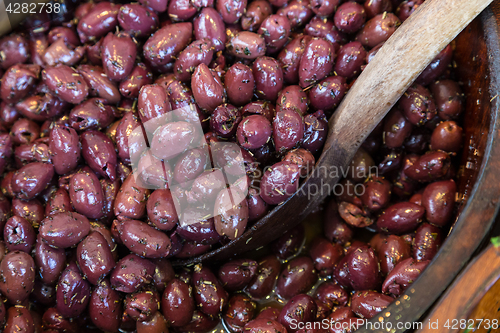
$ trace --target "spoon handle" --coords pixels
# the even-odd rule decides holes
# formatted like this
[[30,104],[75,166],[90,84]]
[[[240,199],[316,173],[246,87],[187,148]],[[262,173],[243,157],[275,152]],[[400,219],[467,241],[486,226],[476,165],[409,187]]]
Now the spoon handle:
[[330,138],[339,138],[326,143],[324,157],[335,146],[351,153],[353,155],[369,134],[383,118],[411,84],[443,48],[447,45],[481,12],[490,4],[493,0],[428,0],[399,27],[373,58],[358,78],[337,109],[330,122]]

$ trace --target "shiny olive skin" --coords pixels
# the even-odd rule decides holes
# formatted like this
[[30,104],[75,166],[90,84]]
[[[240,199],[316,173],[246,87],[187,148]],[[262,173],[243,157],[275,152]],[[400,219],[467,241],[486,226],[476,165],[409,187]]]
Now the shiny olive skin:
[[308,43],[312,40],[312,36],[303,35],[299,35],[295,38],[282,49],[278,55],[277,58],[283,69],[283,78],[286,84],[297,84],[299,81],[299,69],[300,61]]
[[176,328],[176,331],[183,333],[200,333],[207,332],[212,330],[216,327],[219,322],[219,320],[212,317],[198,310],[195,310],[192,317],[190,322],[186,325]]
[[418,181],[423,182],[427,182],[436,180],[446,175],[449,169],[451,164],[450,157],[447,153],[440,151],[429,151],[421,156],[411,165],[407,167],[404,171],[407,176],[412,179]]
[[69,103],[78,104],[82,102],[87,96],[89,92],[89,88],[83,77],[71,68],[65,65],[59,64],[53,67],[46,67],[41,73],[43,81],[54,95]]
[[384,281],[382,285],[382,292],[392,295],[397,296],[401,295],[418,277],[420,274],[427,266],[430,262],[430,260],[417,261],[412,258],[408,258],[398,263],[394,268],[388,275]]
[[192,287],[181,280],[177,279],[172,279],[167,285],[163,293],[161,300],[161,310],[165,318],[171,326],[177,327],[187,325],[191,320],[195,307]]
[[343,286],[354,290],[360,290],[377,289],[381,283],[380,279],[379,264],[373,249],[365,245],[364,245],[347,253],[345,257],[340,260],[335,269],[334,274],[335,279]]
[[5,332],[28,333],[36,333],[35,328],[32,316],[27,308],[23,306],[12,306],[7,310],[6,317],[6,323],[4,329]]
[[244,233],[247,225],[249,216],[248,205],[243,192],[236,187],[232,187],[231,189],[224,189],[219,192],[215,201],[214,212],[214,222],[215,228],[218,234],[226,237],[232,240]]
[[197,266],[194,270],[193,275],[194,299],[199,306],[199,310],[210,316],[215,316],[220,313],[227,304],[228,295],[216,277],[209,268]]
[[114,107],[106,104],[104,99],[96,98],[90,98],[72,109],[69,115],[69,119],[71,127],[78,131],[84,131],[90,129],[101,129],[106,127],[112,123],[114,119],[115,110]]
[[317,274],[312,261],[309,257],[302,256],[293,259],[288,263],[280,274],[278,278],[276,291],[278,296],[284,299],[289,299],[294,296],[301,293],[306,292],[313,286],[317,279]]
[[230,104],[224,104],[217,106],[210,118],[210,127],[212,131],[216,134],[221,137],[228,138],[233,137],[236,133],[238,126],[242,119],[241,111],[234,106]]
[[359,31],[356,37],[357,42],[358,40],[362,45],[368,48],[372,48],[381,43],[386,41],[393,34],[396,29],[401,23],[398,17],[391,13],[383,13],[378,15],[367,21],[363,28]]
[[205,64],[201,63],[195,69],[191,78],[191,88],[195,99],[199,107],[209,113],[213,112],[215,108],[224,102],[226,93],[222,82],[218,75]]
[[260,184],[261,194],[262,199],[267,203],[271,205],[275,205],[282,202],[292,195],[298,189],[300,174],[300,168],[295,164],[288,162],[278,162],[265,171]]
[[138,219],[144,216],[146,212],[146,207],[147,201],[150,191],[142,188],[137,185],[133,174],[130,174],[123,183],[116,197],[114,205],[114,214],[120,219]]
[[452,60],[453,56],[453,48],[450,44],[444,48],[433,60],[427,67],[419,76],[416,80],[416,82],[423,85],[427,85],[434,81],[446,71]]
[[309,114],[304,117],[304,132],[303,139],[301,145],[302,148],[306,149],[313,154],[317,154],[322,149],[327,136],[328,128],[328,123],[324,118],[324,114],[321,110],[313,114]]
[[69,193],[72,205],[75,209],[75,211],[91,219],[98,219],[104,216],[103,210],[104,206],[104,196],[101,185],[96,175],[92,172],[80,171],[73,175],[70,180],[70,184]]
[[116,173],[117,157],[113,143],[105,134],[99,131],[91,130],[83,132],[80,136],[80,141],[82,145],[82,154],[88,166],[95,172],[104,177],[108,177],[113,182],[116,178]]
[[249,212],[249,222],[253,222],[257,221],[262,217],[266,215],[269,210],[269,205],[263,200],[259,194],[258,189],[252,188],[248,189],[247,201]]
[[146,321],[151,319],[159,309],[160,301],[158,293],[154,290],[145,289],[145,290],[136,292],[131,294],[127,294],[124,301],[124,313],[134,320],[139,321]]
[[233,36],[228,42],[226,46],[228,52],[232,55],[245,59],[255,59],[264,55],[266,51],[266,46],[264,38],[258,34],[248,31],[242,31]]
[[253,31],[257,31],[260,26],[265,19],[267,17],[272,14],[272,9],[270,3],[267,1],[260,0],[256,0],[249,3],[244,13],[240,20],[241,28],[244,30]]
[[305,232],[304,228],[301,224],[286,232],[279,238],[271,243],[270,246],[273,253],[281,260],[285,260],[297,254],[300,250],[303,245],[305,237]]
[[375,222],[371,218],[369,212],[353,204],[348,202],[343,201],[339,204],[339,208],[338,210],[341,217],[347,224],[354,227],[363,228],[369,226]]
[[326,208],[325,213],[323,219],[323,231],[325,236],[329,241],[338,243],[345,244],[350,241],[353,235],[353,232],[347,224],[343,220],[340,216],[338,212],[338,206],[335,200],[331,200]]
[[321,82],[315,85],[308,91],[308,95],[311,106],[315,109],[327,111],[331,111],[338,105],[345,95],[348,89],[347,83],[345,78],[341,76],[330,76],[320,81]]
[[138,107],[138,113],[146,131],[150,133],[154,133],[161,121],[158,121],[158,117],[162,116],[172,110],[166,91],[162,86],[155,84],[150,85],[145,85],[139,90]]
[[120,6],[109,2],[100,2],[92,7],[79,21],[77,27],[77,32],[82,43],[89,41],[93,41],[103,36],[108,32],[112,31],[118,23],[117,16]]
[[133,112],[127,112],[120,121],[116,129],[116,133],[115,137],[117,149],[118,156],[122,161],[126,163],[130,163],[131,159],[131,153],[130,149],[134,142],[137,142],[137,147],[133,146],[142,153],[145,148],[140,146],[144,138],[141,132],[141,137],[142,141],[139,140],[130,134],[140,125],[139,117]]
[[464,108],[463,94],[461,89],[457,82],[450,80],[440,80],[432,83],[429,88],[434,98],[437,110],[438,115],[441,119],[445,120],[449,120],[457,118],[462,112]]
[[103,39],[101,47],[102,63],[103,69],[108,78],[114,81],[122,81],[129,75],[134,67],[134,64],[137,52],[137,47],[136,45],[128,33],[122,32],[116,34],[110,33]]
[[337,9],[335,13],[333,18],[336,28],[343,32],[348,33],[353,33],[358,31],[362,27],[366,20],[366,13],[365,8],[361,5],[357,3],[352,1],[348,1],[340,5]]
[[19,144],[28,144],[32,143],[39,138],[40,134],[40,128],[37,123],[28,119],[24,118],[20,118],[11,127],[9,141],[5,137],[3,144],[7,154],[9,155],[12,143]]
[[349,296],[348,292],[335,282],[329,281],[325,281],[318,286],[315,295],[316,299],[320,300],[325,304],[331,309],[338,306],[346,306],[349,300]]
[[39,66],[33,65],[26,65],[18,64],[9,68],[2,76],[2,85],[0,88],[0,96],[6,103],[16,103],[22,99],[34,88],[35,84],[38,79],[40,70]]
[[437,253],[443,241],[443,233],[441,229],[431,224],[427,223],[422,223],[420,227],[416,230],[414,238],[412,244],[412,250],[413,258],[418,261],[432,260]]
[[253,74],[251,68],[241,63],[234,63],[226,72],[224,81],[228,98],[230,102],[236,106],[241,106],[246,104],[250,102],[253,96],[255,88],[255,82]]
[[380,312],[384,310],[394,299],[392,297],[373,291],[358,291],[353,294],[351,301],[351,307],[354,313],[362,318],[366,318],[368,319],[372,318]]
[[91,232],[88,236],[79,243],[77,249],[77,258],[80,269],[87,280],[94,285],[97,285],[99,281],[103,279],[113,268],[115,263],[111,250],[104,236],[97,232]]
[[425,208],[421,206],[408,202],[400,202],[390,206],[382,212],[377,221],[377,227],[382,230],[389,233],[402,234],[413,231],[421,221],[425,213]]
[[230,298],[228,303],[228,307],[223,316],[225,324],[229,326],[233,331],[238,332],[242,332],[244,327],[249,321],[253,319],[256,311],[256,303],[252,301],[249,297],[243,294],[235,294]]
[[309,250],[309,255],[312,259],[316,270],[320,276],[328,276],[332,274],[335,266],[343,255],[343,247],[339,244],[333,244],[327,240],[323,238],[315,238]]
[[377,251],[378,258],[380,262],[380,270],[383,275],[386,275],[391,272],[398,263],[406,259],[411,257],[411,248],[401,237],[393,235],[388,235],[382,243]]
[[110,281],[112,286],[115,290],[127,293],[131,293],[150,283],[152,281],[155,270],[155,265],[149,260],[138,256],[134,254],[129,254],[118,261],[110,276]]
[[58,249],[51,247],[44,242],[41,237],[38,237],[36,241],[35,248],[35,262],[38,269],[39,276],[42,282],[46,284],[53,284],[57,282],[59,276],[65,267],[66,263],[66,255],[63,249]]
[[410,123],[414,125],[421,125],[433,118],[436,114],[436,106],[433,98],[430,92],[425,87],[415,84],[410,87],[400,99],[398,103],[402,110],[403,115],[407,118]]
[[402,2],[401,2],[396,9],[395,13],[396,13],[402,22],[403,22],[425,1],[421,0],[406,0]]
[[257,271],[255,275],[246,288],[246,292],[254,299],[261,299],[268,295],[271,292],[275,285],[277,276],[280,272],[281,263],[274,254],[263,258],[258,262],[258,267]]
[[147,204],[147,214],[149,219],[157,229],[168,231],[175,227],[178,221],[178,217],[175,208],[174,202],[170,190],[156,189],[158,190],[153,191],[148,199]]
[[175,56],[185,48],[189,43],[192,37],[193,25],[189,22],[183,22],[174,24],[168,25],[156,31],[145,43],[143,49],[145,59],[155,66],[163,66],[173,61]]
[[336,55],[336,51],[333,45],[325,39],[313,38],[307,45],[301,58],[298,70],[299,80],[299,85],[303,88],[307,87],[323,79],[329,75],[333,68]]
[[153,314],[149,320],[143,321],[138,321],[136,324],[136,329],[137,333],[162,333],[168,331],[168,325],[166,320],[161,313],[157,311]]
[[263,146],[271,137],[272,129],[270,122],[263,115],[255,114],[247,117],[240,122],[237,128],[236,134],[239,144],[244,148],[251,149],[255,149]]
[[[177,234],[186,240],[189,241],[195,242],[200,244],[211,245],[218,243],[220,239],[220,237],[216,230],[214,223],[214,218],[208,218],[200,217],[198,218],[193,218],[194,223],[188,222],[190,223],[181,223],[177,226],[176,231]],[[198,211],[194,208],[187,212],[185,210],[183,213],[185,218],[189,214],[191,220],[191,213],[196,217],[200,215],[204,214],[204,212]]]
[[214,48],[214,52],[216,52],[224,50],[226,42],[225,24],[222,18],[220,13],[215,9],[210,7],[203,7],[200,12],[195,18],[193,22],[194,34],[196,40],[201,40],[204,38],[210,39]]
[[160,13],[164,12],[168,9],[167,8],[168,1],[164,0],[140,0],[139,2],[143,5],[152,9]]
[[301,115],[306,116],[309,105],[309,101],[307,95],[300,86],[296,85],[291,85],[286,87],[278,93],[278,97],[276,103],[276,107],[277,111],[290,110],[295,111]]
[[225,290],[234,291],[240,290],[247,286],[253,278],[257,272],[258,266],[257,262],[252,260],[246,259],[235,259],[237,260],[232,260],[222,265],[219,269],[218,273],[218,277],[222,284]]
[[75,317],[81,314],[86,308],[90,300],[91,292],[90,284],[83,278],[76,264],[73,262],[68,265],[61,275],[58,284],[56,294],[56,301],[57,299],[56,307],[61,314],[66,317]]
[[209,38],[203,38],[203,39],[194,41],[189,45],[180,53],[175,62],[174,67],[174,72],[177,79],[183,82],[186,82],[190,80],[192,74],[197,66],[202,63],[209,65],[211,60],[213,57],[214,50],[212,42]]
[[[377,15],[386,12],[392,12],[393,6],[391,0],[374,0],[372,1],[368,0],[364,2],[364,7],[366,14],[368,18],[372,18]],[[402,22],[403,21],[404,21],[399,15],[398,16]]]
[[44,241],[51,246],[58,248],[67,248],[78,244],[90,231],[90,224],[87,218],[84,216],[74,212],[60,212],[53,215],[46,217],[41,223],[39,230],[39,234],[43,241]]
[[311,296],[304,294],[300,294],[295,296],[287,302],[281,311],[278,320],[287,330],[287,332],[294,332],[298,331],[297,326],[298,323],[305,323],[314,321],[316,317],[317,308],[316,304],[314,300]]
[[278,52],[288,41],[290,35],[291,27],[289,20],[285,17],[281,15],[274,14],[267,17],[261,24],[257,32],[259,34],[263,36],[266,43],[267,54],[273,54]]
[[45,216],[45,213],[43,205],[37,198],[27,201],[17,198],[12,198],[12,213],[14,216],[18,216],[27,220],[30,224],[34,226],[38,226]]
[[171,246],[170,240],[166,234],[157,230],[145,223],[137,220],[126,220],[118,225],[118,231],[120,235],[120,238],[124,245],[132,252],[147,258],[159,258],[166,257],[169,253]]
[[20,198],[26,200],[32,199],[39,194],[48,186],[54,175],[54,168],[51,164],[39,162],[33,162],[24,166],[15,172],[12,179],[12,189],[15,195]]
[[[316,16],[304,27],[304,33],[309,36],[323,38],[327,40],[333,44],[335,48],[338,48],[338,44],[345,44],[347,40],[347,36],[336,28],[332,20],[328,20],[323,17]],[[317,0],[313,0],[314,3]]]
[[313,11],[311,10],[309,1],[305,0],[292,0],[287,5],[282,7],[278,10],[277,14],[284,16],[290,21],[291,28],[293,29],[304,25],[311,19],[313,15]]
[[227,24],[233,24],[237,23],[242,16],[247,6],[247,0],[216,0],[215,3],[215,9],[221,14],[223,21]]
[[28,46],[28,42],[24,36],[20,34],[12,34],[1,37],[3,38],[0,41],[0,48],[2,51],[3,55],[0,61],[0,65],[3,69],[7,69],[12,66],[19,63],[24,63],[28,60],[30,56]]
[[2,277],[0,280],[0,290],[5,297],[13,304],[21,304],[29,295],[33,289],[35,281],[35,263],[32,257],[28,253],[20,251],[14,251],[6,254],[0,263],[0,276]]
[[390,182],[384,178],[375,176],[370,176],[364,184],[365,189],[363,193],[360,198],[366,208],[370,211],[374,212],[384,208],[389,204],[391,192],[392,187]]
[[430,183],[426,187],[422,195],[422,205],[426,210],[426,219],[428,222],[438,226],[446,226],[451,219],[452,218],[455,204],[455,195],[457,191],[457,187],[454,180],[447,180]]
[[153,83],[153,74],[150,68],[145,64],[141,62],[136,64],[127,78],[120,83],[119,88],[120,93],[125,97],[131,98],[138,97],[140,89],[144,86]]
[[279,91],[283,88],[283,73],[278,61],[273,58],[267,57],[259,57],[254,61],[252,69],[255,82],[255,93],[259,98],[273,102],[275,102],[278,96]]
[[286,333],[287,330],[282,324],[275,320],[264,318],[258,318],[260,319],[255,319],[246,324],[244,328],[244,332],[253,333]]
[[446,152],[453,153],[453,152],[458,153],[462,145],[463,140],[462,136],[463,132],[462,128],[454,121],[444,121],[437,126],[433,131],[430,139],[431,145],[431,150],[442,150]]
[[60,175],[65,174],[73,170],[78,164],[80,157],[80,143],[77,132],[72,128],[64,126],[55,126],[50,132],[50,136],[49,147],[55,172]]
[[6,247],[9,252],[20,251],[30,253],[32,248],[35,243],[36,236],[35,231],[33,227],[30,222],[23,218],[18,216],[13,216],[7,220],[3,229],[3,237]]
[[125,4],[120,7],[117,17],[120,27],[125,31],[136,37],[147,37],[158,28],[159,22],[158,15],[153,11],[146,7],[136,3],[132,3],[128,4]]
[[122,304],[120,294],[111,287],[111,284],[108,279],[104,279],[93,288],[88,308],[89,316],[95,326],[102,330],[112,332],[117,332],[120,325],[122,310]]

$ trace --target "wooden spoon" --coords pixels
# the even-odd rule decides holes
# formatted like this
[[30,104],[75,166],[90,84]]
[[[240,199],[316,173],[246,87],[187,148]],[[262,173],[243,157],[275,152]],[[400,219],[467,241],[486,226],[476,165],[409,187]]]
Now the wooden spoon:
[[484,9],[490,4],[493,0],[426,0],[395,32],[366,67],[348,93],[329,121],[329,133],[322,153],[313,172],[304,182],[296,193],[272,211],[239,237],[222,247],[194,258],[174,262],[174,265],[186,265],[206,260],[224,260],[241,253],[264,246],[298,224],[322,201],[327,197],[340,177],[330,177],[330,171],[341,171],[346,169],[361,144],[406,90],[442,49],[446,46]]

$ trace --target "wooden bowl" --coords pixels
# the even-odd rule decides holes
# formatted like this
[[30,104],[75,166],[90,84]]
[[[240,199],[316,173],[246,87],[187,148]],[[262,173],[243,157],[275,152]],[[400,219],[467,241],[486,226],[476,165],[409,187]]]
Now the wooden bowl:
[[[457,66],[458,80],[463,83],[462,88],[466,96],[466,105],[464,117],[464,131],[465,135],[463,153],[459,169],[458,192],[459,213],[447,238],[439,251],[429,266],[401,297],[378,315],[370,320],[370,324],[385,323],[378,329],[373,329],[368,325],[355,332],[404,332],[406,329],[398,329],[397,324],[418,321],[446,289],[470,259],[489,233],[498,211],[500,198],[500,115],[499,111],[500,95],[500,1],[496,1],[475,20],[457,38],[454,56]],[[384,329],[390,325],[392,329]]]

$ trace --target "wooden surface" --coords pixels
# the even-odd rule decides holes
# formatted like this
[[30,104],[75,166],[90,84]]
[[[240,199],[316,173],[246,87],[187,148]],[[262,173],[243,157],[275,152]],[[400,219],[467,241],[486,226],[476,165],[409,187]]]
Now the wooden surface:
[[[329,190],[339,181],[339,177],[328,177],[332,170],[339,175],[345,170],[359,147],[369,134],[382,119],[416,78],[445,46],[449,44],[492,0],[428,0],[408,19],[396,31],[380,50],[359,77],[331,118],[328,138],[315,170],[294,195],[263,218],[241,236],[221,248],[194,258],[174,262],[174,265],[187,265],[206,260],[225,260],[230,257],[268,244],[301,221],[330,194]],[[316,195],[310,196],[313,188]],[[329,170],[326,176],[323,170]]]

